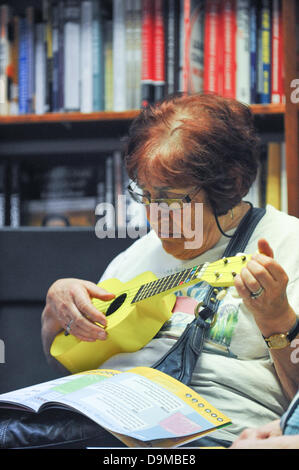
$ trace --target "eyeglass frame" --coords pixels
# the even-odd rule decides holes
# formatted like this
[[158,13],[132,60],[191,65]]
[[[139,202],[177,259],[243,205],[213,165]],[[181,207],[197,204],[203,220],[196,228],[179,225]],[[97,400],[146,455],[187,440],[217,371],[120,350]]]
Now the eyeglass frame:
[[[127,187],[127,189],[130,195],[134,200],[136,202],[145,206],[147,206],[154,203],[165,203],[169,206],[172,204],[176,203],[180,205],[180,209],[181,209],[183,204],[192,202],[192,198],[194,198],[202,188],[200,187],[196,187],[196,191],[191,198],[191,196],[192,192],[185,195],[181,198],[156,198],[152,199],[151,197],[145,196],[135,191],[131,188],[132,183],[130,183]],[[148,202],[143,202],[137,198],[135,198],[135,194],[148,200]],[[172,201],[170,204],[166,201]]]

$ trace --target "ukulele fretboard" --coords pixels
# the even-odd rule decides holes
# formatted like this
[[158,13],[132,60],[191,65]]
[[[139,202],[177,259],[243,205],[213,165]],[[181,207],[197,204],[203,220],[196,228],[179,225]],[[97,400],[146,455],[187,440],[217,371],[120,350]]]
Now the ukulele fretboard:
[[161,278],[151,282],[145,284],[140,287],[137,293],[133,299],[131,303],[135,303],[160,293],[165,292],[174,288],[175,287],[179,287],[196,279],[198,279],[198,274],[206,264],[202,264],[167,276]]

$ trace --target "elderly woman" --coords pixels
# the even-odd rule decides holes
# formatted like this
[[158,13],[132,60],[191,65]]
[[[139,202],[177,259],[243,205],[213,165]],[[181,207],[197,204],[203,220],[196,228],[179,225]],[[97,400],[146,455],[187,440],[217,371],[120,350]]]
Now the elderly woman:
[[[117,277],[124,282],[147,270],[152,271],[159,277],[208,261],[214,261],[222,257],[229,240],[250,208],[249,204],[243,200],[256,177],[258,162],[258,141],[255,133],[250,108],[236,101],[211,95],[196,95],[170,98],[158,105],[143,110],[133,123],[128,138],[126,162],[129,175],[134,182],[129,189],[133,197],[145,205],[148,219],[152,230],[113,260],[101,278]],[[268,206],[247,244],[245,252],[253,254],[252,258],[235,279],[235,286],[229,289],[219,305],[218,312],[206,336],[203,351],[196,363],[190,386],[230,417],[233,424],[224,430],[213,433],[213,437],[229,445],[246,427],[257,427],[281,417],[295,394],[299,383],[299,364],[294,359],[294,339],[299,333],[297,316],[299,312],[299,251],[298,246],[299,220]],[[45,352],[49,358],[50,346],[57,333],[69,326],[71,333],[84,341],[106,340],[106,331],[93,322],[105,323],[105,315],[94,307],[89,298],[111,299],[111,295],[89,281],[72,279],[57,280],[50,288],[42,318],[42,335]],[[207,287],[206,283],[199,283],[176,293],[177,299],[171,318],[145,347],[136,352],[116,355],[99,366],[125,370],[139,365],[152,366],[174,345],[194,315],[194,309],[204,297]],[[178,205],[179,209],[185,203],[192,209],[189,213],[190,230],[186,233],[171,211],[169,216],[173,223],[168,234],[162,229],[161,218],[154,217],[150,209],[154,202]],[[197,202],[202,209],[202,223],[198,221]],[[278,342],[275,334],[282,334]],[[198,230],[203,234],[199,241]]]

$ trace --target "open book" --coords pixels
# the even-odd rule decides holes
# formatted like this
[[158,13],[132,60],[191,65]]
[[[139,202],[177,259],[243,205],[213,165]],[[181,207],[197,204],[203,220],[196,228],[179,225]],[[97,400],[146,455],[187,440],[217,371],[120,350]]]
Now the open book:
[[21,409],[33,412],[40,412],[49,407],[64,407],[85,415],[110,432],[129,447],[176,447],[197,438],[231,423],[228,417],[223,414],[190,388],[164,373],[157,370],[145,367],[138,367],[126,372],[122,372],[106,369],[98,369],[64,377],[0,395],[0,407]]

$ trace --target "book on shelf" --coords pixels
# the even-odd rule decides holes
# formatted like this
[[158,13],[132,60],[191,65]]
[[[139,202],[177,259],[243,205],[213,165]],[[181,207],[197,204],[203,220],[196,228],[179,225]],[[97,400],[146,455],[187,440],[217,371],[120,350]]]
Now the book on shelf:
[[[284,64],[282,46],[282,0],[276,0],[126,0],[114,0],[109,4],[101,0],[42,0],[40,7],[25,6],[22,14],[5,4],[0,7],[1,30],[0,71],[1,114],[20,114],[67,111],[88,112],[106,110],[122,111],[139,108],[160,100],[170,94],[183,91],[189,93],[205,91],[235,98],[246,103],[285,103],[285,96],[283,86]],[[45,42],[46,72],[41,72],[44,68],[41,47],[42,27],[45,27]],[[44,100],[44,88],[46,92],[45,105]]]
[[0,73],[0,115],[5,115],[9,114],[9,103],[8,99],[9,87],[9,78],[7,74],[7,70],[10,64],[10,57],[9,34],[10,8],[6,5],[1,5],[0,8]]
[[165,31],[166,23],[164,17],[164,9],[163,0],[154,0],[154,48],[153,52],[154,56],[153,63],[154,96],[154,102],[160,102],[165,96],[165,39],[166,29]]
[[264,207],[268,204],[288,214],[288,201],[287,178],[286,169],[285,146],[285,141],[277,142],[270,141],[263,144],[261,148],[261,155],[256,178],[244,200],[248,200],[256,207]]
[[214,93],[219,94],[219,81],[220,77],[219,70],[220,51],[221,51],[219,42],[220,38],[218,32],[220,28],[220,0],[206,0],[205,9],[205,18],[204,41],[204,79],[203,88],[204,92]]
[[280,210],[281,196],[281,144],[277,142],[268,142],[267,168],[266,189],[266,204],[270,204],[277,209]]
[[283,81],[284,69],[282,48],[283,46],[282,23],[282,11],[281,0],[273,0],[272,7],[272,24],[271,47],[271,103],[284,103],[285,99],[283,85]]
[[35,113],[39,115],[43,114],[47,111],[46,100],[46,73],[47,69],[46,62],[46,52],[45,48],[46,36],[46,25],[42,22],[36,24],[35,33],[36,40],[35,41],[35,59],[36,57],[35,66]]
[[65,0],[64,23],[64,109],[67,111],[80,111],[80,31],[80,0]]
[[113,27],[112,20],[107,20],[103,25],[105,41],[104,42],[104,87],[105,91],[104,98],[104,107],[105,111],[113,111],[113,50]]
[[116,437],[128,447],[153,448],[151,447],[168,448],[178,447],[231,424],[231,420],[224,414],[192,389],[166,374],[157,370],[146,367],[137,367],[125,372],[108,369],[97,369],[60,378],[0,395],[0,407],[21,410],[34,413],[41,413],[45,410],[59,408],[83,414]]
[[189,93],[203,92],[204,66],[204,0],[192,0],[184,3],[185,8],[184,13],[184,34],[185,40],[183,74],[183,91]]
[[101,111],[105,109],[104,99],[105,93],[105,81],[104,70],[105,66],[104,57],[104,23],[102,13],[102,6],[100,1],[93,0],[92,5],[92,111]]
[[236,7],[236,23],[237,27],[236,50],[236,65],[237,69],[236,80],[236,98],[240,101],[249,104],[251,99],[250,88],[250,10],[249,8],[250,0],[237,0]]
[[142,12],[141,35],[142,56],[141,71],[141,107],[146,107],[154,102],[154,23],[154,5],[153,0],[142,0]]
[[249,36],[250,48],[250,103],[257,103],[257,0],[251,0],[249,13],[250,17],[249,19],[250,23],[250,38]]
[[66,225],[64,226],[93,226],[95,222],[95,217],[97,174],[95,166],[87,164],[67,165],[42,165],[32,168],[31,165],[22,165],[20,173],[21,183],[21,201],[22,225],[37,226]]
[[17,163],[15,163],[10,166],[9,189],[9,193],[8,195],[9,199],[8,203],[9,207],[9,226],[16,228],[21,225],[21,207],[20,174],[20,165]]
[[93,4],[92,0],[83,0],[81,3],[81,8],[80,17],[81,21],[80,40],[80,94],[81,92],[80,101],[80,111],[83,113],[89,113],[93,111],[93,34]]
[[236,82],[239,76],[239,71],[240,64],[238,64],[239,55],[238,51],[239,37],[237,31],[238,5],[235,10],[235,4],[233,0],[225,0],[222,5],[222,9],[221,14],[222,24],[219,30],[220,40],[219,38],[220,48],[222,44],[222,58],[221,62],[222,66],[222,87],[220,90],[221,94],[226,97],[235,98],[237,93],[236,90]]
[[258,28],[257,53],[258,57],[257,72],[257,91],[258,103],[267,104],[271,102],[271,19],[270,0],[261,0],[258,12]]
[[7,226],[7,165],[4,163],[0,163],[0,228],[5,226],[6,224]]
[[127,109],[126,99],[127,93],[126,59],[126,46],[125,13],[125,2],[122,0],[113,0],[113,104],[113,111],[123,111]]
[[126,88],[126,104],[125,109],[134,109],[135,78],[134,47],[134,39],[135,41],[134,32],[134,19],[133,4],[133,0],[126,0],[125,3],[125,42],[126,40],[125,48]]
[[180,0],[168,0],[165,5],[166,34],[165,45],[165,64],[166,86],[166,95],[171,95],[177,92],[179,87],[178,84],[179,56],[179,27],[180,5]]

